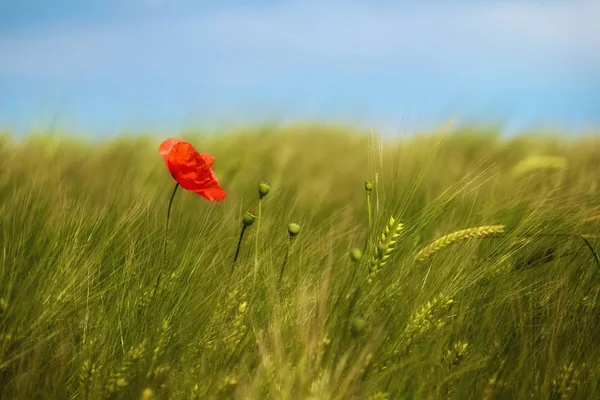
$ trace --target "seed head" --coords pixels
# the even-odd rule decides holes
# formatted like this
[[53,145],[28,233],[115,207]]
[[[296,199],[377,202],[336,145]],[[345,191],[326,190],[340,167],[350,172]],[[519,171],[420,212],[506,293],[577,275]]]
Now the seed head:
[[373,184],[371,180],[367,180],[365,183],[365,189],[367,193],[369,193],[371,192],[373,188]]
[[243,225],[244,227],[248,227],[252,225],[254,222],[256,218],[256,216],[252,213],[249,211],[247,212],[246,212],[243,218]]
[[361,250],[357,248],[353,248],[350,252],[350,257],[352,261],[357,262],[362,258],[362,252]]
[[288,226],[288,231],[291,239],[298,235],[301,229],[300,225],[294,222],[295,223],[290,223]]
[[259,195],[261,199],[268,194],[270,189],[271,185],[268,181],[261,181],[259,184]]

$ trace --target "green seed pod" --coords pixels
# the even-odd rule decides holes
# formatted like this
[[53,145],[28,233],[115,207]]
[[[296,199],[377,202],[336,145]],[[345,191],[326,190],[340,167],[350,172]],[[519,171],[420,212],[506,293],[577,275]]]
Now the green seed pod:
[[365,189],[367,193],[369,193],[371,192],[373,188],[373,184],[372,181],[368,180],[365,183]]
[[252,225],[256,219],[256,216],[252,213],[249,211],[245,213],[245,214],[242,222],[244,227],[248,227]]
[[259,195],[261,199],[268,194],[270,189],[271,185],[268,181],[261,181],[259,184]]
[[367,326],[367,322],[362,318],[358,317],[355,317],[351,322],[351,330],[354,335],[359,335],[364,332]]
[[350,257],[352,261],[357,262],[362,258],[362,252],[361,250],[357,248],[353,248],[350,252]]
[[301,228],[300,227],[297,223],[290,223],[288,226],[288,231],[291,239],[292,239],[299,234]]
[[153,400],[157,397],[155,397],[155,393],[151,388],[147,388],[142,392],[141,399],[144,400]]

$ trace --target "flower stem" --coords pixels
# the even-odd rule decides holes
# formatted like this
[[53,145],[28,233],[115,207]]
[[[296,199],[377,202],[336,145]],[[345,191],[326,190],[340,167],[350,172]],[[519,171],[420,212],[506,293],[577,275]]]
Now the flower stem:
[[179,183],[176,183],[168,204],[168,209],[166,218],[164,239],[163,252],[163,261],[162,270],[160,270],[157,279],[153,292],[153,296],[155,294],[159,285],[162,276],[163,270],[166,270],[167,263],[167,259],[166,257],[167,253],[168,241],[168,230],[171,211],[173,200],[179,186]]
[[253,283],[256,284],[257,273],[258,269],[258,246],[259,238],[260,226],[262,215],[261,216],[262,208],[262,195],[259,199],[258,204],[257,220],[257,224],[255,236],[255,255]]
[[232,264],[231,269],[231,273],[233,273],[235,264],[238,258],[244,234],[247,227],[245,226],[243,226],[239,237],[235,254]]
[[551,233],[545,234],[547,233],[536,233],[534,234],[521,234],[516,236],[521,237],[527,237],[531,238],[542,237],[557,237],[574,238],[578,238],[582,240],[587,247],[595,263],[600,270],[600,258],[594,248],[586,237],[586,235],[578,234],[563,234],[559,233],[555,234]]
[[354,313],[355,307],[360,297],[361,293],[361,286],[357,286],[357,287],[350,290],[354,290],[349,297],[348,307],[347,311],[345,327],[343,333],[345,339],[350,332],[352,314]]
[[363,254],[367,254],[367,250],[370,239],[372,220],[372,213],[371,196],[371,192],[367,190],[366,194],[367,202],[368,224],[367,230],[364,247],[363,250]]
[[[588,239],[589,235],[581,234],[559,233],[534,233],[532,234],[518,234],[514,236],[518,237],[529,238],[548,237],[567,238],[569,239],[578,238],[582,240],[588,249],[596,266],[600,269],[600,258],[598,254],[594,248],[591,244]],[[504,233],[499,233],[489,237],[490,239],[493,238],[505,237],[507,235]]]
[[278,288],[280,289],[285,268],[287,264],[289,257],[289,256],[293,242],[293,239],[290,238],[289,244],[288,244],[285,256],[280,271],[278,282]]

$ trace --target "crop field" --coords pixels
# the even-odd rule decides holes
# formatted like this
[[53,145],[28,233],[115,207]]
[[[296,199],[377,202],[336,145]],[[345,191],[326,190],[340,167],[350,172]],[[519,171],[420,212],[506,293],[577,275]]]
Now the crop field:
[[[100,140],[55,136],[0,137],[0,399],[313,399],[599,399],[600,393],[600,135],[577,138],[534,134],[505,138],[499,131],[475,127],[447,128],[428,134],[387,139],[342,126],[301,124],[238,129],[215,135],[190,132],[129,136]],[[198,153],[181,141],[162,142],[172,137],[189,142]]]

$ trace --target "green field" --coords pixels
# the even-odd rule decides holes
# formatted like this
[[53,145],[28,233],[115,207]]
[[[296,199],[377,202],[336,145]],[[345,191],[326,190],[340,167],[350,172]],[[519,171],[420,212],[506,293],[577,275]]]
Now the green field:
[[[131,136],[101,141],[42,136],[22,138],[0,136],[0,399],[374,399],[600,399],[600,264],[596,252],[600,247],[600,137],[526,136],[507,139],[493,129],[463,128],[412,137],[385,140],[344,127],[309,125],[239,129],[216,136],[198,133]],[[163,258],[167,208],[175,183],[157,149],[171,135],[189,141],[201,152],[217,157],[213,169],[228,196],[223,202],[211,202],[183,188],[175,193],[168,230],[168,245]],[[272,184],[261,205],[261,218],[245,229],[237,263],[232,264],[246,211],[258,212],[259,181]],[[292,240],[287,226],[294,221],[302,229]],[[369,179],[374,186],[369,195],[364,186]],[[282,281],[278,281],[287,254]]]

